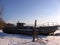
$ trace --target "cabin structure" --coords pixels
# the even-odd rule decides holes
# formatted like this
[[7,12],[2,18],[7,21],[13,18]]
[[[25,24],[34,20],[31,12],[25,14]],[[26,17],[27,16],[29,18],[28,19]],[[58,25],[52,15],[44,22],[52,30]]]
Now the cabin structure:
[[16,27],[19,29],[22,29],[24,27],[25,23],[22,23],[18,22]]

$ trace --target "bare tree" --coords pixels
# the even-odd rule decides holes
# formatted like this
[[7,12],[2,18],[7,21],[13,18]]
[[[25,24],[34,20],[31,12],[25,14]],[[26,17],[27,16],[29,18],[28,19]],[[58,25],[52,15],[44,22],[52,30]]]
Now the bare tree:
[[4,20],[3,19],[3,15],[4,7],[0,5],[0,28],[2,28],[5,24]]
[[0,6],[0,22],[3,22],[2,16],[4,8]]

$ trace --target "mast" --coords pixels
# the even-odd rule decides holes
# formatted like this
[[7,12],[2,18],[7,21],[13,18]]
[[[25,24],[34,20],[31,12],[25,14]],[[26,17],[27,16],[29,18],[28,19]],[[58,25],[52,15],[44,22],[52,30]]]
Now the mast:
[[36,25],[37,21],[36,19],[35,22],[33,32],[33,42],[35,42],[36,34],[36,29],[37,23]]

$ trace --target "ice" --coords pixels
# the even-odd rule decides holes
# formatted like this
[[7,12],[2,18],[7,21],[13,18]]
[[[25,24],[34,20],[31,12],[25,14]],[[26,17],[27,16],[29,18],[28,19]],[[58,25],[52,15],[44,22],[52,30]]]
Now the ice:
[[0,45],[60,45],[60,36],[44,36],[40,35],[38,36],[39,40],[37,40],[34,42],[32,42],[32,36],[29,36],[17,34],[11,34],[3,33],[1,29],[0,32]]

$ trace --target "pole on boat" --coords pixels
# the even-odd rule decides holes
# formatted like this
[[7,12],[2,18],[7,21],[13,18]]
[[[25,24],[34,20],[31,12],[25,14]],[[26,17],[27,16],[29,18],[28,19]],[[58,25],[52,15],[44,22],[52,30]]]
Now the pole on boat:
[[35,22],[33,32],[33,42],[35,42],[36,34],[36,29],[37,23],[36,25],[37,21],[36,19]]

